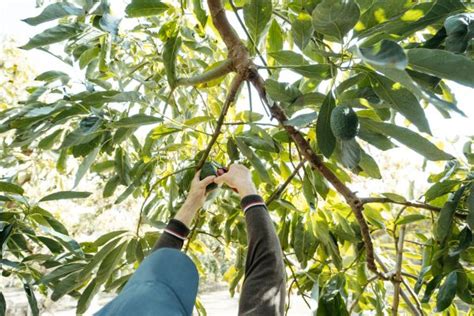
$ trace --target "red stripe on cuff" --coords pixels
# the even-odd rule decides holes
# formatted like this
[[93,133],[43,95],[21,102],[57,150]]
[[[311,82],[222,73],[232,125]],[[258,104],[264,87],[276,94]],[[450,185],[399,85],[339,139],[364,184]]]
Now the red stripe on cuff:
[[182,240],[184,240],[187,238],[181,235],[179,235],[179,234],[167,229],[163,230],[167,233],[172,235]]
[[253,203],[252,203],[246,206],[243,211],[244,211],[245,214],[246,212],[249,208],[250,208],[254,206],[265,206],[265,203],[261,202],[255,202]]

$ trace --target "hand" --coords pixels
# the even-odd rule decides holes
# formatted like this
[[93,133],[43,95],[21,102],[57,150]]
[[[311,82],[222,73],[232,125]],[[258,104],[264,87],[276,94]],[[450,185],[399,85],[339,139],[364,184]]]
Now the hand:
[[209,184],[213,183],[216,176],[209,176],[200,181],[200,175],[201,169],[195,175],[191,183],[190,189],[187,197],[184,203],[187,207],[196,211],[200,209],[204,204],[206,197],[206,188]]
[[227,172],[223,174],[219,172],[217,177],[213,181],[219,185],[224,183],[230,187],[237,190],[241,198],[251,194],[257,194],[255,186],[251,178],[251,174],[249,169],[242,165],[238,164],[232,164]]
[[184,224],[189,228],[196,213],[204,204],[206,196],[206,186],[214,182],[215,176],[209,176],[202,180],[199,179],[200,169],[195,175],[191,183],[190,190],[186,199],[184,203],[181,207],[177,213],[174,218],[180,221]]

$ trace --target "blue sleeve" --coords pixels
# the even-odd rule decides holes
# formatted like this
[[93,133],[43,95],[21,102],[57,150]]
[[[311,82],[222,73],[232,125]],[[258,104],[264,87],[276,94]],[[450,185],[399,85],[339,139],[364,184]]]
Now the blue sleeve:
[[120,294],[100,310],[96,315],[100,316],[111,315],[192,315],[198,288],[199,276],[196,267],[190,258],[179,250],[168,248],[161,248],[151,254],[147,257],[129,280]]

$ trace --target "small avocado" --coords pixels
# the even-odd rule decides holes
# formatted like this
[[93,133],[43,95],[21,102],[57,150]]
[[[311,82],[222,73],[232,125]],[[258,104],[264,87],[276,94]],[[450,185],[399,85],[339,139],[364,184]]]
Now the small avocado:
[[[200,180],[202,180],[206,178],[206,177],[214,175],[217,176],[217,169],[215,165],[211,162],[205,162],[202,168],[201,167]],[[219,186],[215,183],[210,183],[206,188],[206,192],[212,191],[213,190],[217,188]]]
[[354,138],[358,133],[359,123],[357,115],[352,108],[347,106],[342,105],[338,106],[332,111],[330,119],[330,126],[333,133],[336,138],[343,140],[350,140]]

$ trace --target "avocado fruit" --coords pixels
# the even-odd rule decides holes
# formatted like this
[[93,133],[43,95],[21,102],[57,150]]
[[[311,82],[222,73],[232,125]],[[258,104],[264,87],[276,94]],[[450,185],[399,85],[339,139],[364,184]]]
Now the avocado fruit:
[[340,105],[333,109],[331,113],[330,122],[330,126],[333,133],[336,138],[342,140],[351,140],[357,135],[359,126],[359,121],[357,115],[351,107]]
[[[209,176],[217,176],[217,169],[215,165],[211,162],[205,162],[201,169],[200,176],[200,180],[202,180]],[[206,188],[206,192],[209,192],[217,188],[219,186],[215,183],[210,183]]]

